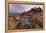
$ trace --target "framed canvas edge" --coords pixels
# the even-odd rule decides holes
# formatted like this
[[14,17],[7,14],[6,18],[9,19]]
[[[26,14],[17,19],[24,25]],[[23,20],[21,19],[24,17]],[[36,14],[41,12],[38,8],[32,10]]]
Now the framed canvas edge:
[[[39,5],[43,5],[43,11],[44,9],[43,15],[44,13],[43,19],[44,23],[43,24],[44,28],[40,30],[34,29],[28,30],[26,29],[26,31],[42,31],[45,30],[45,3],[43,2],[33,2],[21,1],[15,1],[11,2],[7,0],[6,2],[5,0],[5,32],[20,32],[25,31],[25,30],[8,30],[8,3],[12,3],[21,4],[29,4]],[[36,3],[37,3],[38,4],[36,4]]]

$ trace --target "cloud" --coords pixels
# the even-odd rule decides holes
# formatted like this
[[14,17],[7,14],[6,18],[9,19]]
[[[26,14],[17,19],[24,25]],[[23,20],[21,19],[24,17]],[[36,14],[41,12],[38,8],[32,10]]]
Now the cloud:
[[12,13],[21,13],[26,12],[32,8],[35,7],[41,7],[42,9],[42,5],[36,5],[24,4],[9,4],[9,12]]

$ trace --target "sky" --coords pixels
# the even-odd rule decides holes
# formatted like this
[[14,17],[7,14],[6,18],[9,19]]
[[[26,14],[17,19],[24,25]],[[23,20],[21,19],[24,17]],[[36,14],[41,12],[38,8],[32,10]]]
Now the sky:
[[21,13],[26,12],[32,8],[35,7],[39,7],[43,8],[42,5],[37,5],[25,4],[9,4],[9,12],[12,13]]

